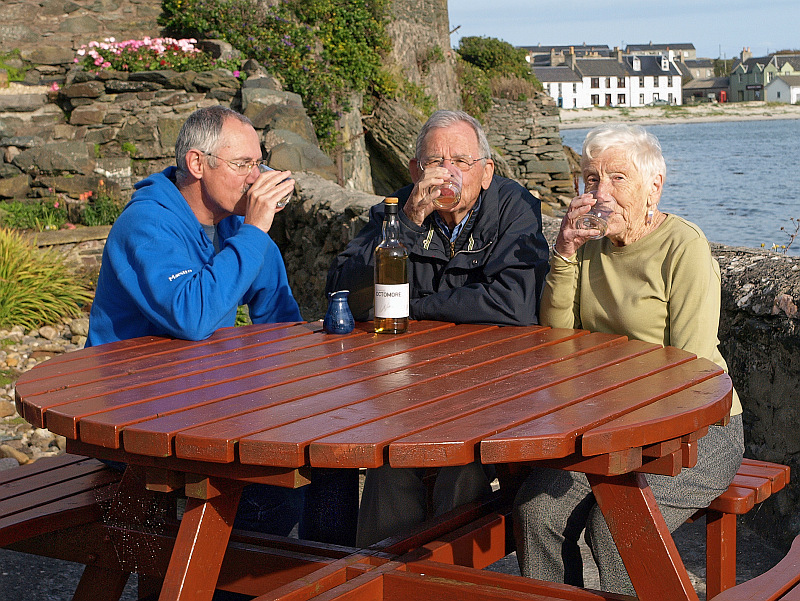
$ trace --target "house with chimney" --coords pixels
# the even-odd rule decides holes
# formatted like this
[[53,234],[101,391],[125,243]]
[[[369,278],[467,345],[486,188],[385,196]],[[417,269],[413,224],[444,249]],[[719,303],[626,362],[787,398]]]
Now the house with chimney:
[[730,73],[730,100],[739,102],[744,101],[761,101],[766,100],[765,88],[777,77],[783,76],[800,75],[800,54],[788,52],[778,52],[762,57],[753,57],[749,48],[745,48]]
[[779,102],[791,104],[800,104],[800,74],[795,75],[779,75],[765,86],[765,98],[767,102]]
[[682,104],[682,81],[681,73],[675,62],[675,54],[671,51],[657,55],[626,55],[618,48],[614,48],[609,57],[587,56],[580,58],[575,50],[569,50],[565,55],[564,63],[557,66],[542,66],[532,65],[532,70],[550,96],[564,109],[587,108],[595,106],[622,107],[634,107],[652,104]]
[[632,44],[625,47],[625,55],[654,56],[663,55],[672,52],[676,60],[696,60],[696,49],[692,43],[682,43],[654,44],[650,42],[647,44]]

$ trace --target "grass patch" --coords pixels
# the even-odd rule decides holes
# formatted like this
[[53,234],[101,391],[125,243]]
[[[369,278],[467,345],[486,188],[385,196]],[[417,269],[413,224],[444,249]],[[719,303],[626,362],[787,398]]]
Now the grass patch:
[[82,306],[89,302],[91,294],[87,285],[67,269],[63,256],[54,250],[41,250],[17,232],[7,229],[0,229],[0,327],[19,325],[27,329],[38,328],[47,324],[58,323],[62,317],[78,316]]

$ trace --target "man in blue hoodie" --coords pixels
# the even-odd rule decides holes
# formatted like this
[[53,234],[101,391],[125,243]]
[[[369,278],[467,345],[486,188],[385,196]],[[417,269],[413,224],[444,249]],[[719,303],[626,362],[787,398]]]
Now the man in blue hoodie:
[[[262,174],[258,168],[262,155],[259,136],[246,116],[219,105],[195,111],[183,125],[176,143],[176,167],[170,167],[136,184],[136,191],[108,235],[91,313],[87,347],[147,335],[168,336],[191,340],[205,339],[218,329],[234,325],[238,305],[247,305],[253,323],[296,322],[303,320],[290,288],[280,251],[268,234],[281,199],[292,191],[294,183],[289,172],[271,171]],[[295,490],[252,484],[244,489],[234,527],[287,535],[303,514],[305,488]]]

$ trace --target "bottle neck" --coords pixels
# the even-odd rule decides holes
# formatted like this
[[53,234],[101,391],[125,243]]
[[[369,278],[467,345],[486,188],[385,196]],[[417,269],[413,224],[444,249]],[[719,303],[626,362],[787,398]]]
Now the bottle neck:
[[397,214],[397,205],[387,205],[383,222],[383,240],[399,240],[399,222]]

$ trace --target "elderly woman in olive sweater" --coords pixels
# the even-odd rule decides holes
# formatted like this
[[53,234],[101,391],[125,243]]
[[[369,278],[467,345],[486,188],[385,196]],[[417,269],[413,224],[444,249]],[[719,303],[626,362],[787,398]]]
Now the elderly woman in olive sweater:
[[[666,169],[658,140],[639,126],[602,126],[589,132],[584,143],[581,166],[586,192],[572,200],[554,244],[541,304],[541,323],[553,327],[578,328],[625,335],[629,338],[678,347],[728,368],[719,351],[717,333],[720,309],[720,272],[703,232],[695,224],[658,210]],[[526,480],[516,498],[514,527],[521,573],[529,577],[582,586],[583,568],[578,541],[583,530],[599,570],[601,589],[635,595],[624,566],[584,474],[538,468]],[[725,426],[712,426],[699,443],[698,463],[675,477],[650,475],[646,477],[671,532],[697,510],[706,506],[729,485],[740,464],[744,449],[740,402],[734,390],[730,422]],[[616,203],[603,238],[592,238],[602,232],[579,227],[580,220],[599,199]]]

